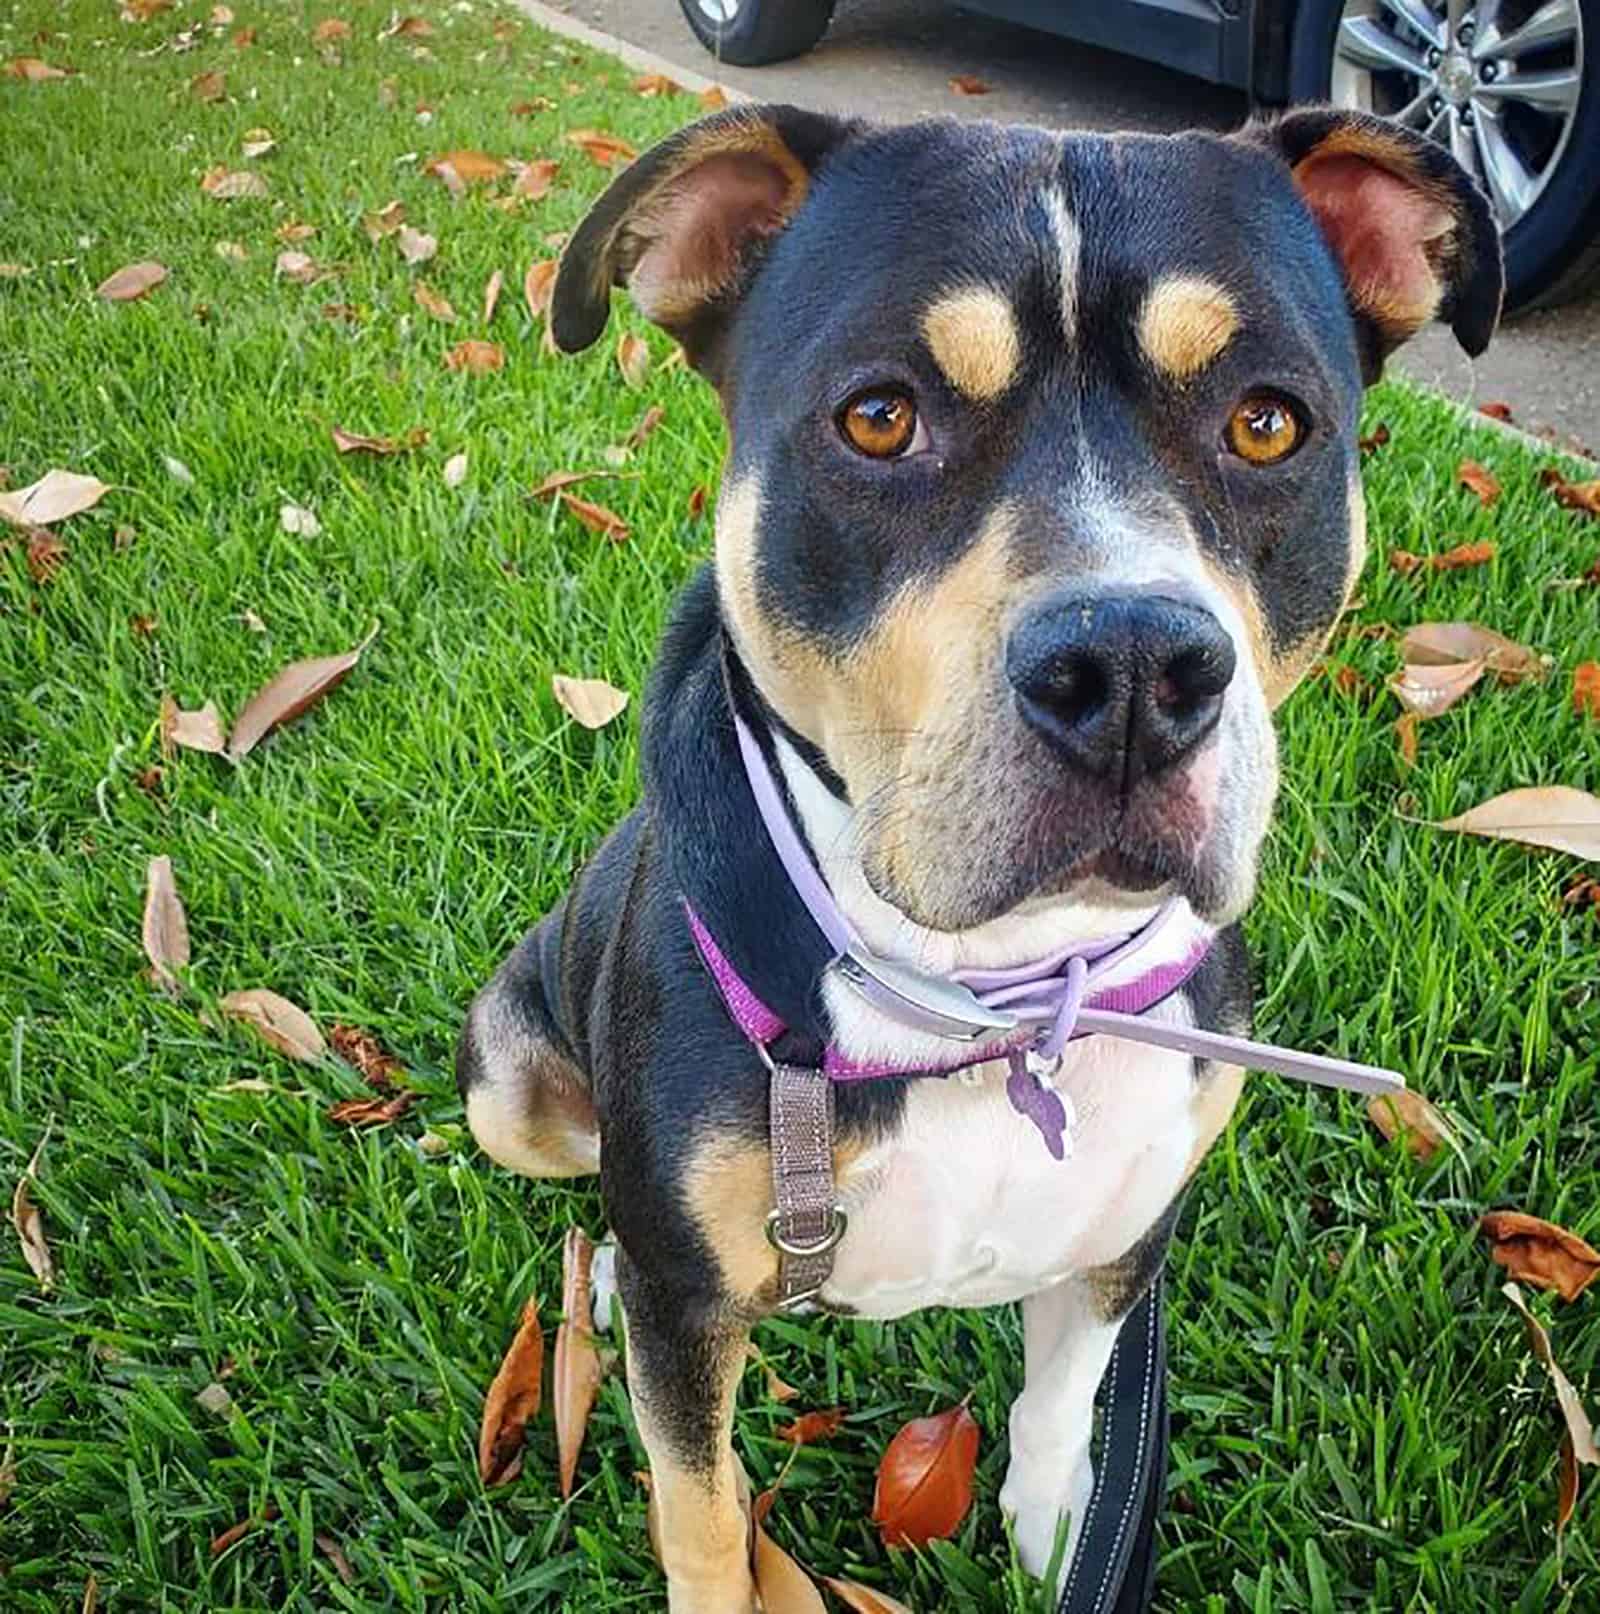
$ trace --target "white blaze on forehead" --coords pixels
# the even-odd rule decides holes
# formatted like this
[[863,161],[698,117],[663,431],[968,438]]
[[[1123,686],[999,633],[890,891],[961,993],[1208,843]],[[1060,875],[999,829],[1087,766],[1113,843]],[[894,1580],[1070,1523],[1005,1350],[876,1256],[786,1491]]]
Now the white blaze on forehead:
[[1013,383],[1020,365],[1021,344],[1015,311],[1006,295],[992,287],[972,284],[944,294],[928,309],[923,320],[923,333],[934,359],[951,383],[964,395],[983,401],[997,397]]
[[1078,322],[1078,288],[1080,268],[1081,238],[1079,229],[1061,193],[1052,187],[1041,192],[1041,199],[1056,245],[1059,269],[1060,311],[1064,338],[1070,343],[1075,341]]

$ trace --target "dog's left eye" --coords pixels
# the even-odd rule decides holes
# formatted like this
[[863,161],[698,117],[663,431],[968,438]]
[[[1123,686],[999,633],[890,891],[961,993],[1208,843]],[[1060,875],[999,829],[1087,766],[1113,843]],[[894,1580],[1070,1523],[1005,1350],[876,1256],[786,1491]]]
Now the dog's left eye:
[[1305,430],[1297,413],[1287,401],[1273,394],[1263,393],[1247,397],[1234,410],[1228,421],[1225,434],[1226,447],[1235,455],[1252,464],[1263,465],[1276,463],[1288,457],[1301,443]]
[[855,394],[844,406],[837,418],[840,433],[855,451],[869,458],[888,459],[902,457],[925,440],[925,430],[920,427],[915,403],[909,394],[893,388],[874,387]]

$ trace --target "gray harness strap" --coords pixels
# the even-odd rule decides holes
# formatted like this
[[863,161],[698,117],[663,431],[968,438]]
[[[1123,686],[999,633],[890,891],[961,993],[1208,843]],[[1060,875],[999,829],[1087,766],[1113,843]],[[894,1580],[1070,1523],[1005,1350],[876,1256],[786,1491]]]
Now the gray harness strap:
[[791,1309],[817,1296],[832,1272],[833,1254],[848,1225],[844,1210],[836,1203],[831,1144],[833,1111],[832,1081],[820,1070],[774,1063],[771,1067],[769,1109],[771,1164],[775,1206],[766,1221],[766,1237],[779,1254],[779,1308]]

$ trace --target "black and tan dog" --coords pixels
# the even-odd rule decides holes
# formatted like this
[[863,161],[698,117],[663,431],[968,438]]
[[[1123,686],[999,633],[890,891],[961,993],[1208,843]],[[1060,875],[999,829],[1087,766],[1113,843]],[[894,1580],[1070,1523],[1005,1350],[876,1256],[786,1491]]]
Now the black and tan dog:
[[677,339],[720,396],[731,435],[712,564],[688,585],[666,633],[643,712],[644,802],[599,849],[564,902],[519,945],[470,1009],[458,1066],[472,1132],[495,1160],[535,1177],[598,1173],[615,1236],[635,1413],[652,1461],[673,1614],[747,1614],[753,1601],[729,1432],[748,1331],[781,1300],[765,1056],[836,1075],[830,1103],[838,1241],[813,1303],[866,1317],[1022,1300],[1027,1354],[1002,1500],[1035,1572],[1088,1493],[1092,1396],[1123,1318],[1161,1260],[1176,1197],[1234,1109],[1239,1068],[1099,1034],[1076,1038],[1051,1065],[1056,1136],[1016,1098],[1017,1061],[995,1058],[950,1081],[912,1076],[962,1062],[933,1022],[858,989],[776,854],[751,784],[766,775],[863,953],[929,983],[1005,972],[1179,912],[1165,947],[1200,950],[1148,1015],[1166,1024],[1244,1030],[1250,989],[1235,922],[1249,900],[1277,777],[1271,714],[1317,656],[1361,569],[1365,545],[1355,426],[1363,392],[1391,350],[1437,314],[1475,355],[1493,333],[1501,295],[1500,245],[1485,201],[1445,153],[1406,132],[1360,115],[1310,109],[1227,136],[1108,137],[945,121],[889,128],[776,107],[730,110],[674,135],[617,178],[567,246],[553,297],[554,336],[569,351],[600,337],[615,284]]

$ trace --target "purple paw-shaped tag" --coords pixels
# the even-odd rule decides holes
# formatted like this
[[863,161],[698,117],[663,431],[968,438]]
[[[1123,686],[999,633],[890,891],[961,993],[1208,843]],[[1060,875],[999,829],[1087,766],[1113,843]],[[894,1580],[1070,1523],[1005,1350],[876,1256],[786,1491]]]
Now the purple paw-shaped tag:
[[1037,1127],[1050,1154],[1058,1161],[1066,1159],[1067,1110],[1061,1097],[1053,1090],[1044,1086],[1028,1068],[1025,1054],[1014,1053],[1008,1057],[1010,1069],[1006,1086],[1007,1097],[1013,1108]]

